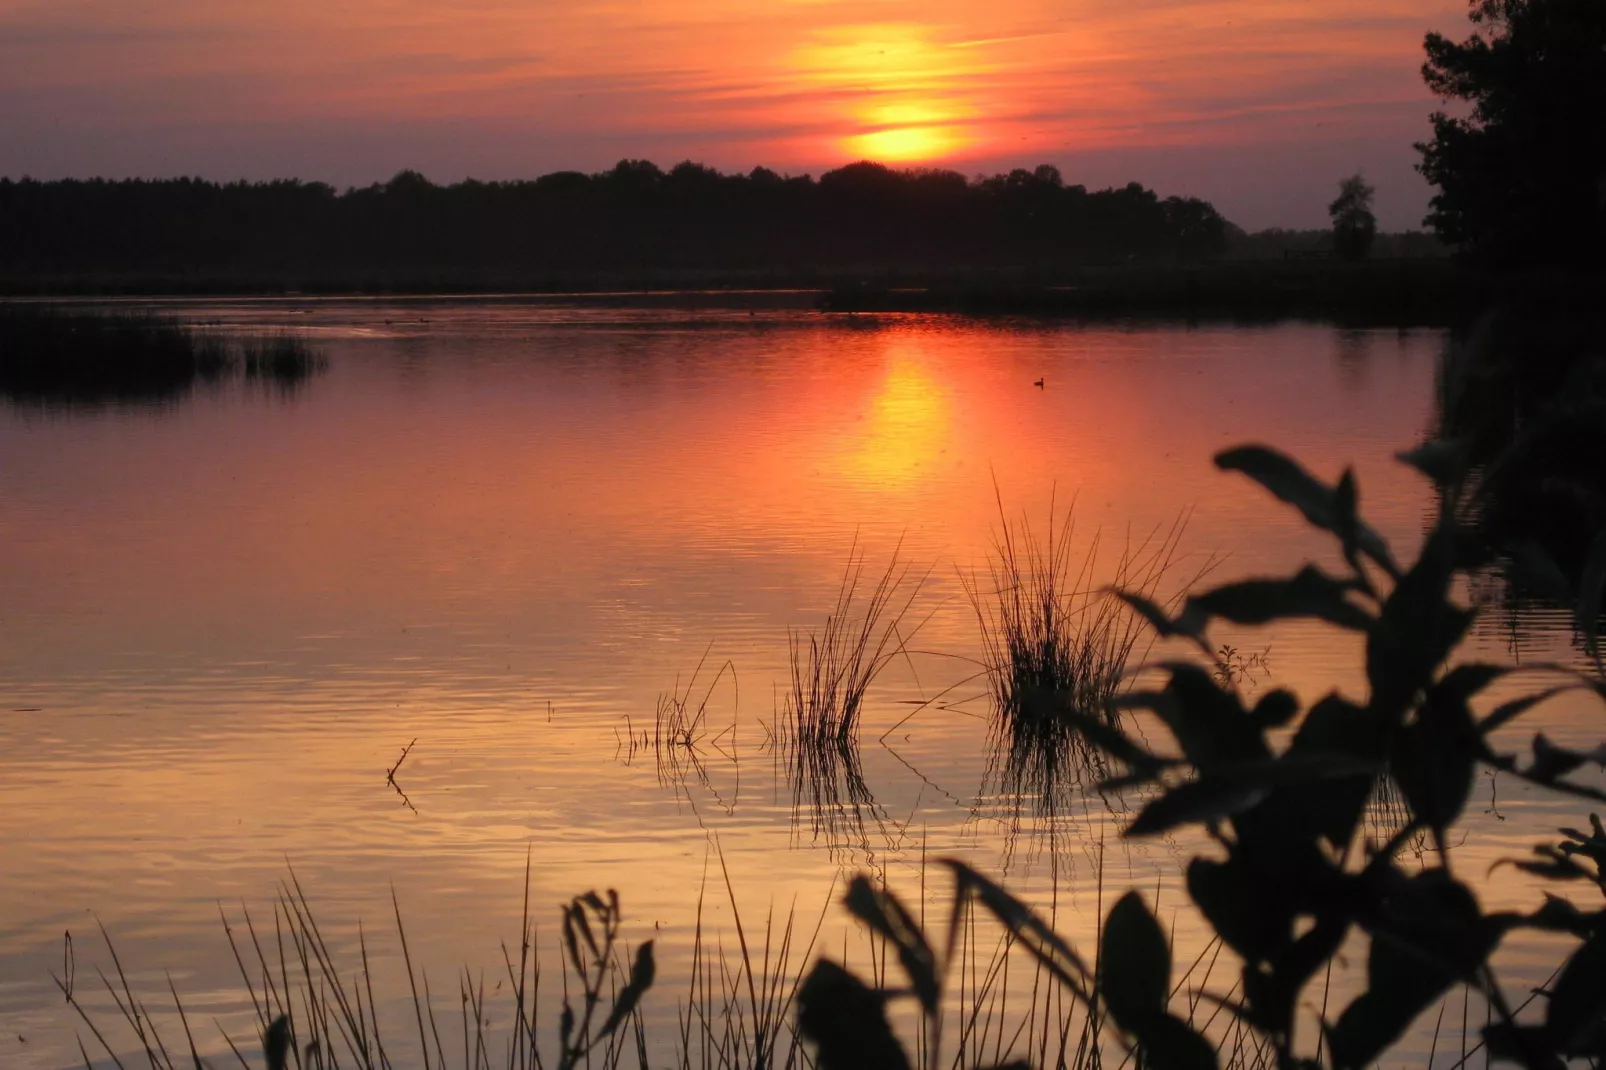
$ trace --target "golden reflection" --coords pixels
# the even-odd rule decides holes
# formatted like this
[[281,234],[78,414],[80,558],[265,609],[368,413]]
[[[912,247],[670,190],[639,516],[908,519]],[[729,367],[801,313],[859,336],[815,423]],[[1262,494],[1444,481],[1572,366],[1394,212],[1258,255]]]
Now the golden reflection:
[[871,485],[879,491],[910,490],[932,474],[950,436],[951,402],[945,387],[919,359],[909,353],[893,353],[886,374],[869,406],[863,431],[853,438],[842,470],[852,481]]

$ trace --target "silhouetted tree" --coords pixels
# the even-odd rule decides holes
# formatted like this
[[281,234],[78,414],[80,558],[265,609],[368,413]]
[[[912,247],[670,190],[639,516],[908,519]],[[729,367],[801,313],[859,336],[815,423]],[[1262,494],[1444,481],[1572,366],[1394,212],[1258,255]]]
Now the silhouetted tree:
[[1362,173],[1357,173],[1340,181],[1338,197],[1330,203],[1328,210],[1333,226],[1334,249],[1341,258],[1348,260],[1361,260],[1369,255],[1376,233],[1376,220],[1371,208],[1376,190],[1365,181]]
[[1476,32],[1460,44],[1429,33],[1422,73],[1429,88],[1442,99],[1465,101],[1472,106],[1465,118],[1435,112],[1433,140],[1416,145],[1423,157],[1418,169],[1439,189],[1426,222],[1447,242],[1488,261],[1501,265],[1598,263],[1606,233],[1606,4],[1599,0],[1472,0],[1470,16]]
[[462,285],[551,285],[720,272],[840,273],[864,268],[921,271],[1006,265],[1047,271],[1064,265],[1220,254],[1225,246],[1226,222],[1207,202],[1159,196],[1138,184],[1098,192],[1066,183],[1052,165],[971,180],[956,172],[855,163],[820,176],[783,176],[764,168],[728,175],[688,160],[665,172],[649,161],[628,159],[601,173],[557,172],[531,181],[434,184],[418,172],[402,172],[389,181],[338,193],[326,185],[294,182],[215,184],[197,181],[0,181],[0,286],[46,288],[65,281],[182,288]]

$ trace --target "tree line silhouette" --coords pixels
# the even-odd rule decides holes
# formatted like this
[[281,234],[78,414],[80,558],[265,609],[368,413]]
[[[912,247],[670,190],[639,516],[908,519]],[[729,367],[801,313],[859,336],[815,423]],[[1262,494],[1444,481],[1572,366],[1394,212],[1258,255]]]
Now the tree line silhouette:
[[1433,138],[1415,145],[1422,158],[1417,168],[1437,190],[1427,222],[1445,242],[1480,262],[1502,268],[1548,267],[1599,271],[1606,234],[1606,4],[1598,0],[1468,0],[1473,33],[1459,43],[1434,32],[1425,36],[1422,74],[1427,87],[1442,100],[1459,102],[1457,114],[1433,113]]
[[866,269],[1058,265],[1215,257],[1225,250],[1230,225],[1207,201],[1160,196],[1138,184],[1096,191],[1065,183],[1052,165],[973,179],[944,170],[898,170],[863,161],[815,177],[786,177],[764,168],[733,175],[687,161],[666,172],[646,160],[625,160],[603,173],[557,172],[529,181],[434,184],[416,172],[404,171],[385,183],[339,192],[325,183],[294,181],[218,184],[200,180],[0,180],[0,274],[12,278],[104,276],[385,278],[428,273],[494,273],[524,277],[748,270],[791,274]]

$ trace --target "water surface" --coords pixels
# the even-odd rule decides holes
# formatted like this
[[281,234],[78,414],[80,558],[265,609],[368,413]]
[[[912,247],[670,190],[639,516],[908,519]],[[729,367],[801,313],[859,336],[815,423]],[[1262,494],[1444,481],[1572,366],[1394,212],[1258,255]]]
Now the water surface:
[[[1104,840],[1105,886],[1174,887],[1185,844],[1119,842],[1121,815],[1095,796],[1064,818],[1062,848],[1015,828],[987,776],[987,706],[975,674],[979,630],[960,578],[985,566],[1000,510],[1042,526],[1074,501],[1077,547],[1100,535],[1103,559],[1186,516],[1175,576],[1216,560],[1214,579],[1288,569],[1333,549],[1243,480],[1215,472],[1212,453],[1248,439],[1277,444],[1329,479],[1354,464],[1365,513],[1401,552],[1413,552],[1432,513],[1431,487],[1391,457],[1429,430],[1439,333],[1348,332],[1317,325],[1238,327],[1093,326],[887,315],[838,317],[736,299],[691,306],[553,301],[250,301],[167,306],[223,330],[294,329],[323,347],[330,370],[294,391],[234,385],[152,408],[54,409],[0,404],[0,1063],[28,1068],[77,1063],[72,1024],[51,982],[67,929],[87,962],[98,918],[116,937],[124,962],[156,990],[168,970],[197,1011],[251,1032],[217,904],[269,916],[277,882],[293,868],[338,941],[388,922],[392,886],[410,920],[413,952],[444,980],[459,966],[500,971],[499,940],[516,941],[526,858],[539,915],[588,887],[618,887],[638,938],[655,932],[670,973],[690,938],[698,892],[721,851],[740,901],[760,915],[771,902],[815,916],[839,875],[866,866],[916,888],[921,857],[954,852],[1058,910],[1065,932],[1092,941],[1094,856]],[[868,802],[848,821],[798,808],[771,736],[786,683],[789,629],[819,628],[855,547],[876,570],[895,552],[925,578],[908,620],[921,626],[870,696],[861,752]],[[1359,645],[1317,627],[1220,637],[1269,656],[1264,686],[1358,689]],[[1491,782],[1467,814],[1465,849],[1477,871],[1582,814]],[[698,695],[719,669],[697,767],[666,770],[632,736],[650,727],[659,696],[687,684],[701,661]],[[1564,618],[1532,612],[1479,632],[1471,654],[1574,658]],[[1555,738],[1588,741],[1594,711],[1560,704],[1538,722]],[[1507,869],[1485,888],[1488,902],[1533,900]],[[710,898],[711,925],[728,919],[723,892]],[[410,743],[395,783],[384,774]]]

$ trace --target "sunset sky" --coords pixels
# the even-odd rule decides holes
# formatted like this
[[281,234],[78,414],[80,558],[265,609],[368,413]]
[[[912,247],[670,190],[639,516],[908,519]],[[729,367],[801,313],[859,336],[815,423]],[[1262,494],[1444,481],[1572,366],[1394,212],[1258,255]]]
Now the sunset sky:
[[1466,8],[1457,0],[1052,0],[859,0],[600,0],[0,0],[0,175],[295,177],[361,185],[412,167],[437,180],[527,177],[557,169],[601,170],[625,155],[668,165],[688,157],[727,170],[818,172],[858,158],[987,172],[1051,161],[1072,181],[1098,187],[1136,179],[1163,192],[1206,196],[1242,226],[1320,226],[1338,177],[1361,168],[1379,188],[1379,221],[1389,230],[1419,225],[1429,191],[1411,169],[1434,102],[1420,84],[1421,38],[1428,29],[1463,34]]

